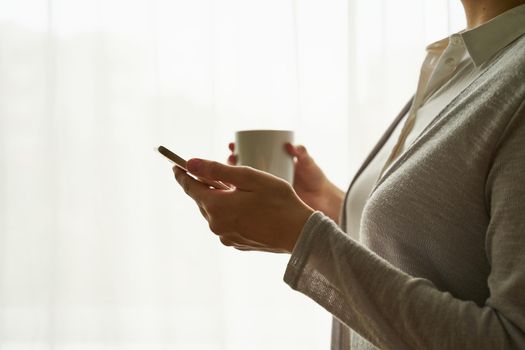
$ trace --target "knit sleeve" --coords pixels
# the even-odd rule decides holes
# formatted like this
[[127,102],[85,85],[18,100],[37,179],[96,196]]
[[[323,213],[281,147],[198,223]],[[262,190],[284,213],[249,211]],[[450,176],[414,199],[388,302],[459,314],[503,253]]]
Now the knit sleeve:
[[458,299],[449,292],[438,290],[430,280],[413,277],[396,268],[342,232],[336,224],[320,212],[316,212],[309,218],[293,251],[284,276],[284,281],[294,289],[310,297],[342,322],[381,349],[525,349],[525,150],[525,108],[523,104],[511,121],[494,156],[486,184],[487,209],[490,213],[490,220],[486,234],[486,252],[491,268],[487,283],[491,294],[483,306],[472,301]]

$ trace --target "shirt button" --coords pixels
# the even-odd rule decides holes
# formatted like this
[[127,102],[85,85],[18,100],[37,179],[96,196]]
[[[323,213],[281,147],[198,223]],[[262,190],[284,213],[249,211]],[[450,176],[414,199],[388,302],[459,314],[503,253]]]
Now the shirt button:
[[456,60],[454,58],[450,57],[445,60],[445,64],[449,66],[453,66],[455,64]]
[[451,39],[451,43],[455,45],[457,45],[461,43],[460,38],[461,37],[456,36],[452,36]]

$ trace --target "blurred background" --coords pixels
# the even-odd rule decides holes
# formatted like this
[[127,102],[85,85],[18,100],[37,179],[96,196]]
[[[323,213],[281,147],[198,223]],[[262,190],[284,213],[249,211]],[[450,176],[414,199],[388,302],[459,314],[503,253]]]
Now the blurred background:
[[297,142],[305,145],[335,184],[346,189],[355,171],[383,132],[415,90],[426,45],[464,27],[460,0],[27,0],[1,0],[0,5],[0,350],[52,349],[233,349],[329,349],[330,315],[306,297],[291,290],[282,280],[289,256],[242,252],[222,246],[207,226],[193,202],[176,186],[170,164],[152,149],[161,143],[187,158],[197,156],[226,161],[228,143],[239,129],[272,128],[295,129]]

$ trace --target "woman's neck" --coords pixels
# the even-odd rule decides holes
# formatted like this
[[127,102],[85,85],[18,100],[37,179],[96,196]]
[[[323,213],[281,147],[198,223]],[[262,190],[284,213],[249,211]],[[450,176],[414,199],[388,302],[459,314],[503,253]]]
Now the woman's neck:
[[504,12],[519,5],[525,4],[525,0],[462,0],[462,1],[466,16],[468,29],[471,29],[484,23]]

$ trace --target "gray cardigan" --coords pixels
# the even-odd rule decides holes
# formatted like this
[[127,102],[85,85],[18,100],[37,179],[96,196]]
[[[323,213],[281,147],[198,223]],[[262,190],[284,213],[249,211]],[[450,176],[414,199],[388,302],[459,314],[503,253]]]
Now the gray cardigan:
[[[403,349],[525,349],[525,36],[522,36],[447,106],[426,128],[410,147],[387,171],[374,187],[365,207],[361,223],[361,242],[354,241],[330,219],[319,212],[314,213],[305,225],[292,254],[284,278],[291,287],[307,295],[331,313],[336,318],[332,349],[348,349],[347,326],[359,334],[354,341],[358,348]],[[370,161],[400,118],[399,116],[362,167]],[[343,209],[341,228],[347,227]]]

